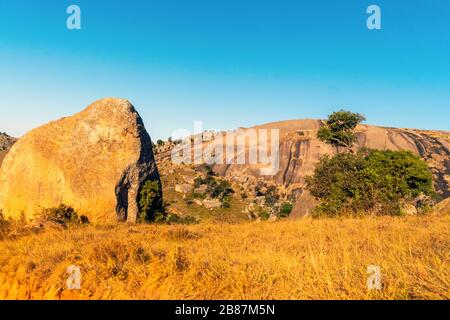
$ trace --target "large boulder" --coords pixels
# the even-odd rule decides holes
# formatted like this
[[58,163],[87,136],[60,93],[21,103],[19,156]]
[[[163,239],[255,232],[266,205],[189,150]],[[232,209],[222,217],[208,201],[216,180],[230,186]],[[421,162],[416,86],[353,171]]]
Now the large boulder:
[[148,180],[160,180],[152,149],[152,143],[141,118],[131,103],[124,99],[108,98],[93,103],[80,113],[47,124],[33,130],[21,138],[12,148],[5,158],[0,171],[0,209],[6,217],[17,219],[24,215],[27,220],[31,220],[45,208],[54,207],[63,204],[73,207],[80,214],[86,215],[93,223],[106,223],[118,221],[136,222],[138,212],[138,197],[141,186]]

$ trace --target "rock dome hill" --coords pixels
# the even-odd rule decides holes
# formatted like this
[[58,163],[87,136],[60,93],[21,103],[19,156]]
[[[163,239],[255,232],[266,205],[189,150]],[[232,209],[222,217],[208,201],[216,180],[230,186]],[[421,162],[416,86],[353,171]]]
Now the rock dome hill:
[[[363,147],[386,150],[408,150],[420,156],[427,162],[433,173],[436,188],[443,197],[450,197],[450,131],[437,131],[380,127],[371,125],[359,125],[356,130],[358,139],[355,145],[355,150]],[[293,120],[270,123],[254,128],[265,128],[263,129],[279,128],[281,133],[281,169],[274,177],[275,181],[282,184],[302,183],[305,176],[311,174],[315,164],[321,156],[336,154],[338,150],[324,143],[317,138],[317,132],[323,122],[319,120]]]
[[[275,185],[286,198],[293,197],[297,199],[291,217],[298,217],[307,215],[316,204],[314,200],[305,189],[305,178],[313,173],[316,164],[322,156],[335,154],[340,150],[321,141],[317,137],[317,133],[323,122],[315,119],[304,119],[275,122],[249,128],[239,128],[244,131],[250,129],[278,129],[280,133],[280,167],[274,176],[264,176],[260,174],[261,165],[247,164],[216,164],[211,167],[217,174],[234,182],[246,192],[253,193],[255,186],[262,181]],[[442,199],[450,197],[450,132],[412,129],[390,128],[368,125],[360,125],[356,128],[357,140],[353,149],[368,148],[396,150],[408,150],[420,156],[425,160],[432,171],[435,189]],[[163,147],[157,155],[158,164],[165,172],[170,163],[171,149],[174,145],[169,143],[167,148]],[[223,134],[225,132],[206,132],[202,134],[204,147],[214,148],[215,141],[210,137]],[[248,158],[248,145],[245,149]]]

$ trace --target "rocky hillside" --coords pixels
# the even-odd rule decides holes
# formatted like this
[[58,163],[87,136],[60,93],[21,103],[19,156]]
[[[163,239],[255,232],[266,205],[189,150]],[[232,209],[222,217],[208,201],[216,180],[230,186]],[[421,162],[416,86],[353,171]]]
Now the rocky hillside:
[[[256,199],[268,189],[275,187],[282,200],[297,199],[292,216],[301,216],[307,214],[315,204],[314,200],[305,191],[305,177],[312,174],[316,164],[322,156],[335,154],[340,150],[324,143],[317,138],[317,132],[323,123],[319,120],[296,120],[270,123],[249,129],[268,129],[268,137],[271,129],[280,129],[280,162],[278,171],[274,175],[268,176],[261,175],[261,165],[243,164],[217,164],[212,166],[213,170],[219,175],[238,185],[241,192],[247,193],[252,197]],[[359,125],[356,130],[358,139],[354,149],[365,147],[377,149],[402,150],[408,150],[422,157],[428,164],[433,174],[435,188],[442,199],[450,196],[450,131],[430,131],[411,129],[388,128],[368,125]],[[161,166],[170,166],[172,144],[161,149],[157,157]],[[203,136],[204,147],[212,148],[215,144],[210,132]],[[245,133],[248,129],[239,129]],[[245,151],[247,157],[248,145]],[[224,134],[216,133],[216,136]]]

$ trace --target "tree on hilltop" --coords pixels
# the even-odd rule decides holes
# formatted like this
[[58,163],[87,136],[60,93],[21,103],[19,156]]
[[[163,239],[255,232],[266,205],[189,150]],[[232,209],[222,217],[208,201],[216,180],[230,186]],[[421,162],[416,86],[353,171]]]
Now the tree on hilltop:
[[353,153],[352,146],[356,139],[356,134],[355,136],[354,130],[358,124],[366,120],[364,116],[358,113],[353,113],[349,111],[341,110],[328,115],[328,119],[324,122],[324,126],[320,128],[317,135],[319,139],[327,143],[337,147],[343,147]]

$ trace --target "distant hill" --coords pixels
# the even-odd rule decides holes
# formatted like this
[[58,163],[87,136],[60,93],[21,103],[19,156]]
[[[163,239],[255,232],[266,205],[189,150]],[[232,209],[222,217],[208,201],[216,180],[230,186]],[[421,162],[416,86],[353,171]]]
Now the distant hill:
[[[359,125],[356,130],[358,139],[355,145],[355,149],[366,147],[375,149],[408,150],[422,157],[428,164],[433,174],[436,189],[441,196],[445,198],[450,197],[450,131],[431,131],[412,129],[389,128],[369,125]],[[280,129],[280,168],[276,174],[266,178],[273,180],[280,185],[289,186],[296,185],[301,189],[304,185],[304,178],[312,174],[316,163],[324,154],[332,155],[338,152],[336,148],[324,143],[317,138],[317,132],[323,123],[319,120],[305,119],[307,120],[295,120],[276,122],[254,127],[254,129]],[[216,165],[214,170],[225,176],[235,176],[246,174],[259,175],[259,170],[253,165],[231,165]]]
[[[251,129],[278,129],[280,134],[279,141],[280,146],[279,153],[279,169],[274,175],[266,176],[261,174],[261,168],[266,166],[259,164],[237,164],[236,157],[233,164],[216,164],[211,166],[216,174],[236,183],[240,190],[248,194],[253,194],[257,184],[262,182],[275,185],[278,189],[278,193],[284,195],[286,199],[291,198],[298,199],[290,217],[299,217],[309,214],[316,203],[306,190],[305,185],[305,177],[313,174],[315,166],[321,157],[325,155],[334,155],[340,150],[321,141],[317,138],[317,132],[322,125],[322,120],[304,119],[269,123],[251,128],[238,128],[244,131]],[[368,125],[360,125],[356,128],[357,140],[353,149],[367,148],[398,151],[403,150],[408,150],[422,157],[427,163],[433,175],[434,186],[441,199],[450,197],[450,131],[433,131],[413,129],[390,128]],[[167,175],[169,180],[173,177],[171,162],[171,146],[158,152],[157,159],[158,165],[164,174],[166,165],[169,171]],[[215,136],[225,134],[220,132],[203,132],[203,145],[214,151]],[[246,146],[245,154],[248,160],[248,146]],[[187,157],[192,159],[193,153]]]

